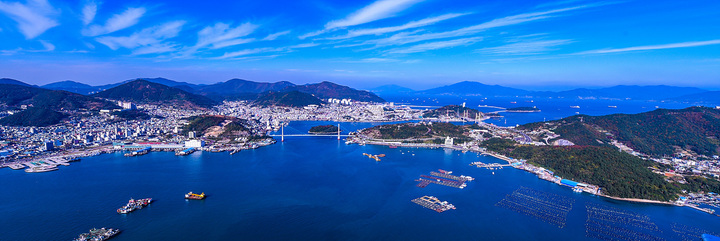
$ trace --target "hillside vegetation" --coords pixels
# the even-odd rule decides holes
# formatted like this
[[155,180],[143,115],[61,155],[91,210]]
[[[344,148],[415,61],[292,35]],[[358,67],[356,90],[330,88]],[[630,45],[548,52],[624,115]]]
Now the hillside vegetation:
[[534,123],[523,125],[520,129],[527,129],[548,128],[565,139],[569,140],[578,145],[588,145],[599,146],[608,145],[613,139],[621,142],[639,152],[655,156],[672,155],[682,150],[689,151],[703,155],[719,155],[720,149],[720,110],[706,107],[692,107],[679,110],[660,109],[648,112],[636,114],[617,114],[602,116],[595,116],[579,115],[548,122],[548,124],[540,123]]

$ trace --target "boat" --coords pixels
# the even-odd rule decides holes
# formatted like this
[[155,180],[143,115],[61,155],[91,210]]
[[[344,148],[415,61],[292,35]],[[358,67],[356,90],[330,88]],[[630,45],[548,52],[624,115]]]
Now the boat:
[[119,229],[106,228],[104,227],[99,229],[95,228],[91,229],[88,233],[84,233],[80,234],[78,238],[74,239],[74,241],[103,241],[111,238],[120,233]]
[[617,108],[617,106],[608,106],[608,108]]
[[582,188],[578,187],[575,187],[571,190],[573,190],[573,192],[577,193],[581,193],[583,191]]
[[573,108],[578,109],[581,107],[576,105],[574,106],[570,106],[570,108]]
[[37,173],[44,172],[55,171],[59,169],[56,166],[52,165],[50,166],[38,166],[25,169],[25,172],[30,173]]
[[120,214],[125,214],[129,213],[138,209],[142,209],[144,207],[148,205],[152,202],[152,198],[146,198],[142,199],[134,200],[136,199],[130,199],[128,203],[122,207],[116,210]]
[[186,194],[185,195],[185,199],[201,200],[205,198],[207,196],[204,193],[204,192],[200,194],[192,193],[194,192],[190,192]]

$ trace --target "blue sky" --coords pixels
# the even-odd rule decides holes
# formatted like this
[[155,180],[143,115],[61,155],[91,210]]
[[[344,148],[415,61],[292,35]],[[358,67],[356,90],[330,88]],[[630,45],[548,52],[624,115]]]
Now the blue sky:
[[370,88],[386,84],[396,84],[416,89],[428,88],[466,80],[533,89],[560,89],[631,84],[647,85],[662,84],[720,89],[720,0],[595,1],[571,0],[541,1],[457,1],[445,0],[307,1],[70,1],[40,0],[4,1],[0,3],[0,77],[16,78],[34,85],[69,80],[98,85],[139,77],[161,77],[195,83],[212,83],[234,78],[271,82],[285,80],[300,84],[326,80],[361,88]]

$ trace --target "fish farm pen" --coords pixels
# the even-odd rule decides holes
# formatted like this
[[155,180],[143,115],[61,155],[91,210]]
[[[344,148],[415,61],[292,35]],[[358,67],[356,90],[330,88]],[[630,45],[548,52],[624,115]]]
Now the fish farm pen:
[[524,187],[522,187],[508,195],[502,200],[495,205],[497,206],[506,208],[525,215],[530,216],[562,228],[566,225],[567,216],[572,207],[575,200],[571,198],[549,193],[547,193]]
[[588,237],[611,241],[620,240],[655,241],[666,240],[655,235],[659,230],[656,224],[650,220],[648,216],[639,214],[610,207],[593,204],[586,205],[588,218],[586,225],[586,233]]
[[720,236],[720,234],[716,232],[712,232],[695,227],[694,227],[676,223],[672,225],[672,229],[679,238],[678,240],[687,241],[703,240],[702,234],[708,234],[716,236]]

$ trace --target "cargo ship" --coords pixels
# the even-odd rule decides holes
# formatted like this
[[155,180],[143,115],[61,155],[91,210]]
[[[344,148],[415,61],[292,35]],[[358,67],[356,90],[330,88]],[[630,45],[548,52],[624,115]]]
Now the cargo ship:
[[138,209],[142,209],[144,207],[148,205],[152,202],[152,198],[146,198],[142,199],[137,199],[139,200],[131,199],[129,200],[128,204],[116,210],[120,214],[126,214],[130,212],[134,211]]
[[433,196],[425,196],[411,200],[412,202],[429,209],[434,210],[440,213],[451,209],[456,209],[456,207],[452,204],[451,204],[446,201],[441,201],[437,198]]
[[195,194],[197,193],[188,192],[190,193],[185,194],[185,199],[201,200],[205,198],[207,196],[204,193],[204,192],[200,194]]
[[74,241],[102,241],[107,240],[113,237],[119,233],[120,233],[120,229],[104,228],[98,229],[94,228],[90,230],[89,229],[89,233],[84,233],[80,234],[78,238],[74,239]]

